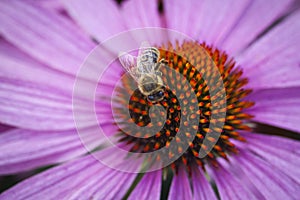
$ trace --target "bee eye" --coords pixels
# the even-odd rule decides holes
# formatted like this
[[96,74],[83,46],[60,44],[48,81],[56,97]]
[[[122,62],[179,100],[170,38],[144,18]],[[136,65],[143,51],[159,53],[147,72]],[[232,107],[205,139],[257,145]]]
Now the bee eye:
[[155,99],[153,95],[148,95],[148,99],[151,101],[153,101]]
[[160,97],[164,96],[164,92],[163,91],[159,91],[158,94],[159,98]]
[[162,99],[164,96],[164,91],[159,91],[155,93],[147,96],[148,100],[152,102],[156,102],[162,100]]

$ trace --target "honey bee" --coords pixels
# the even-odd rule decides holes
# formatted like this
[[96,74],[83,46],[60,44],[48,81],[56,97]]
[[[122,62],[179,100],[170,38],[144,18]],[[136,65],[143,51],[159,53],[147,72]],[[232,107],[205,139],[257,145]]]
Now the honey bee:
[[141,93],[147,97],[147,100],[153,103],[156,103],[164,99],[165,94],[165,88],[163,84],[162,76],[162,72],[159,71],[162,66],[168,63],[165,59],[158,60],[160,55],[159,51],[156,47],[151,47],[147,42],[143,42],[139,50],[137,57],[131,55],[127,53],[120,53],[119,58],[120,61],[125,70],[130,74],[137,83],[139,89]]

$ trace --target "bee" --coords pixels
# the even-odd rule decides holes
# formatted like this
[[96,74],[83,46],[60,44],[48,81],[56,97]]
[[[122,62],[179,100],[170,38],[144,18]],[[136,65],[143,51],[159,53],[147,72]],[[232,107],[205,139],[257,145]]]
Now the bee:
[[119,58],[120,62],[124,68],[133,78],[137,82],[139,91],[148,98],[146,99],[152,103],[156,103],[164,99],[165,93],[165,89],[162,78],[162,73],[160,70],[161,67],[169,63],[164,59],[158,60],[160,56],[159,50],[155,47],[151,47],[147,42],[143,42],[139,50],[137,57],[131,55],[127,53],[120,53]]

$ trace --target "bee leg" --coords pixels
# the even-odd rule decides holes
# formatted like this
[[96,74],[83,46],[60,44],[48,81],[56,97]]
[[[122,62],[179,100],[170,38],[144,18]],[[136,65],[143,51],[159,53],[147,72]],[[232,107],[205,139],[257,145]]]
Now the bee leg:
[[169,62],[164,59],[161,59],[155,66],[155,71],[158,71],[159,70],[161,66],[169,64],[167,63]]
[[158,62],[166,65],[168,64],[168,61],[164,59],[162,59]]
[[155,64],[154,71],[158,71],[160,69],[161,65],[161,63],[159,62]]
[[159,76],[162,76],[162,72],[158,71],[155,71],[155,74]]

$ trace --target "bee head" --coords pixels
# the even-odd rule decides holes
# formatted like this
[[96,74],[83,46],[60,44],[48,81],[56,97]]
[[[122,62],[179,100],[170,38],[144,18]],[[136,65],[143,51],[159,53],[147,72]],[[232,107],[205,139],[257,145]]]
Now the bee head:
[[158,102],[162,100],[163,100],[164,96],[165,96],[165,92],[164,89],[160,89],[160,90],[154,92],[147,96],[148,101],[152,102],[153,103]]
[[164,98],[165,94],[165,88],[162,83],[161,77],[155,74],[150,74],[143,76],[143,77],[140,81],[139,88],[142,93],[147,97],[148,101],[149,101],[153,103],[160,101]]

